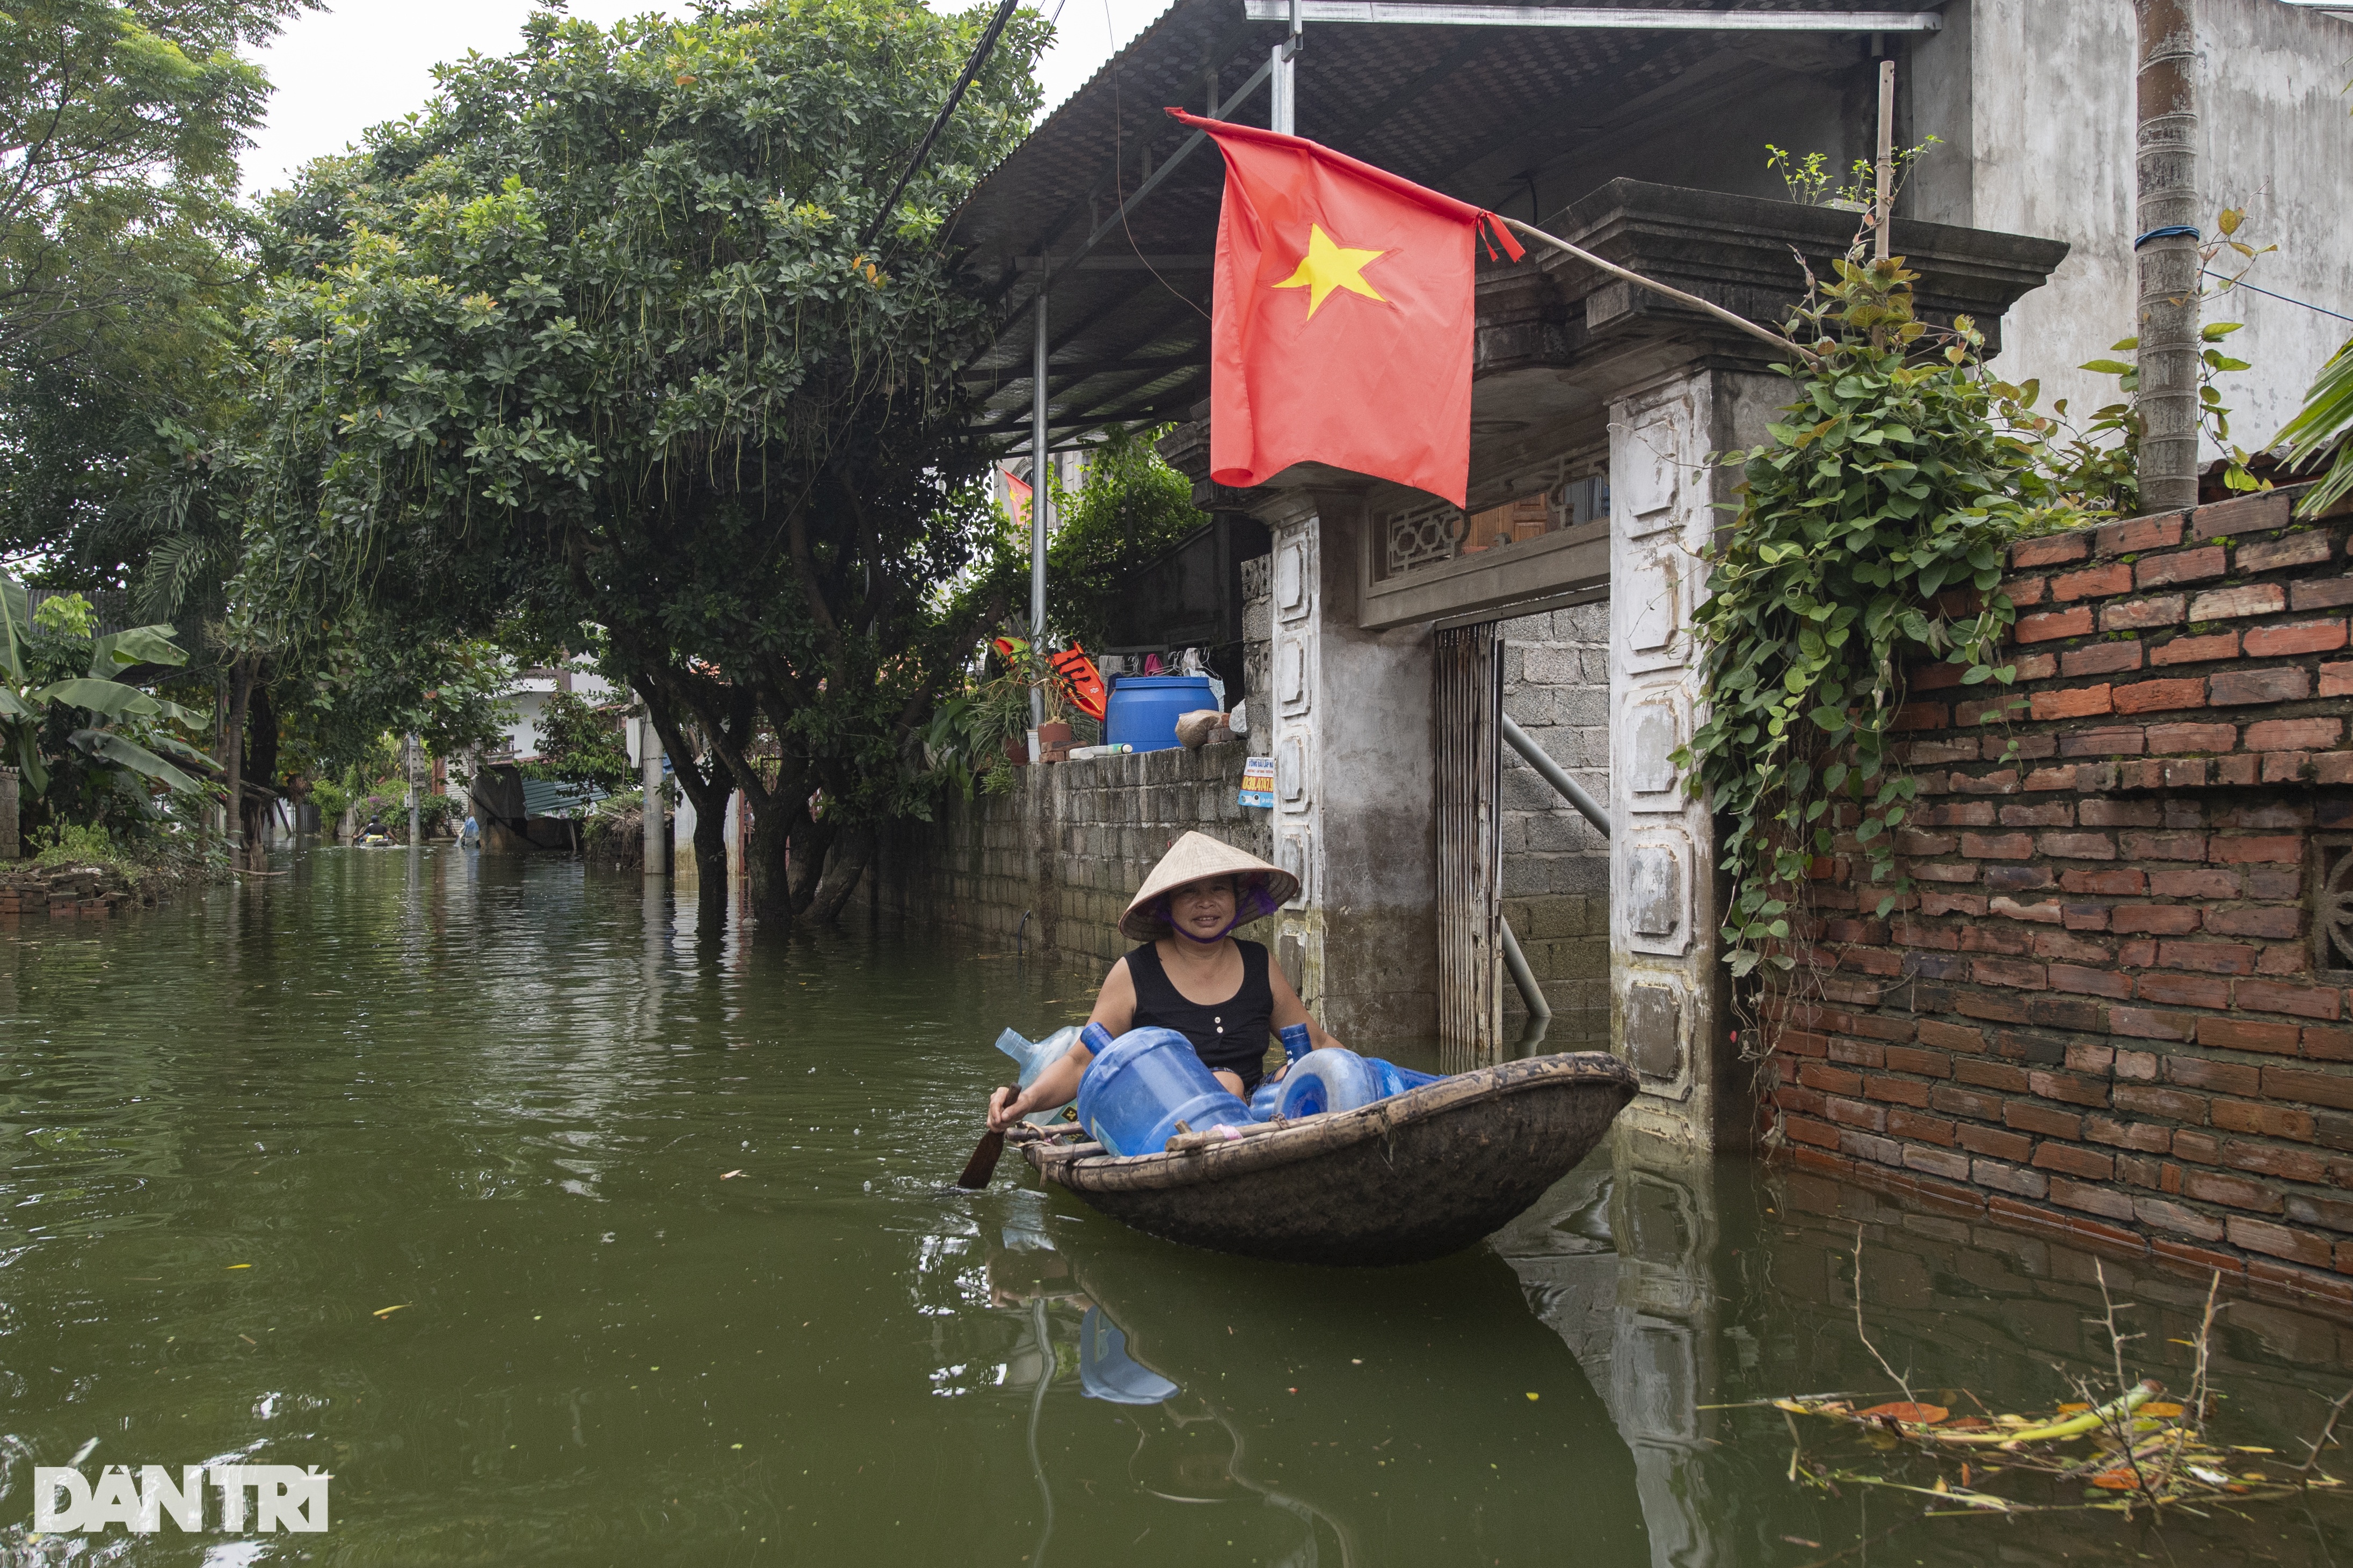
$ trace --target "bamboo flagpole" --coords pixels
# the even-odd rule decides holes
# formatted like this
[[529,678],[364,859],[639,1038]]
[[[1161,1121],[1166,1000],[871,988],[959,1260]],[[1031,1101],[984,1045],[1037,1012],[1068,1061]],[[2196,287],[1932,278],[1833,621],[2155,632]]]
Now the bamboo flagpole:
[[1874,257],[1883,261],[1890,258],[1892,244],[1892,204],[1894,175],[1894,125],[1895,100],[1895,62],[1892,58],[1880,61],[1878,89],[1877,153],[1874,210]]
[[1635,273],[1535,226],[1515,219],[1493,215],[1499,221],[1526,237],[1568,254],[1598,268],[1717,319],[1782,351],[1794,353],[1809,364],[1820,369],[1821,363],[1818,355],[1777,332],[1700,298]]

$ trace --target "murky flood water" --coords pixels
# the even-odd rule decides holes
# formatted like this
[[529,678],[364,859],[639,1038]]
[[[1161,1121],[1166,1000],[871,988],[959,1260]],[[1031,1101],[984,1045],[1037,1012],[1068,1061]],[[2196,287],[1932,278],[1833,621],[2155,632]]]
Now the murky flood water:
[[[1852,1250],[1860,1228],[1872,1337],[1917,1390],[2042,1410],[2111,1361],[2090,1259],[2057,1243],[1988,1230],[1751,1164],[1638,1165],[1605,1151],[1486,1247],[1422,1268],[1361,1273],[1254,1265],[1151,1242],[1048,1193],[1012,1155],[985,1194],[942,1193],[970,1151],[1004,1024],[1035,1034],[1083,1013],[1092,982],[929,932],[756,938],[696,929],[692,905],[557,861],[322,848],[277,875],[142,917],[0,925],[0,1555],[9,1562],[675,1564],[825,1563],[1790,1564],[1848,1563],[2353,1563],[2353,1511],[2327,1497],[2149,1527],[2100,1512],[1923,1521],[1910,1494],[1792,1485],[1790,1427],[1769,1408],[1704,1409],[1773,1394],[1887,1386],[1854,1333]],[[333,1474],[326,1534],[30,1536],[32,1467],[314,1464]],[[2348,1331],[2322,1318],[2250,1302],[2229,1310],[2215,1348],[2225,1436],[2295,1453],[2353,1373]],[[2137,1301],[2134,1369],[2184,1385],[2200,1285],[2109,1268],[2119,1299]]]

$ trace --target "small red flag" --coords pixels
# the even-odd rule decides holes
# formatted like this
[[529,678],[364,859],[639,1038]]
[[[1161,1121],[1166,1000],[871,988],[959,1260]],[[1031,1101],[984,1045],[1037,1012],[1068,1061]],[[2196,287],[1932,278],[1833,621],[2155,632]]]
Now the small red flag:
[[1474,303],[1474,244],[1483,223],[1514,260],[1523,249],[1493,215],[1303,139],[1168,110],[1169,114],[1215,138],[1228,165],[1213,288],[1211,479],[1234,487],[1256,486],[1299,461],[1316,461],[1412,486],[1463,505],[1467,488]]

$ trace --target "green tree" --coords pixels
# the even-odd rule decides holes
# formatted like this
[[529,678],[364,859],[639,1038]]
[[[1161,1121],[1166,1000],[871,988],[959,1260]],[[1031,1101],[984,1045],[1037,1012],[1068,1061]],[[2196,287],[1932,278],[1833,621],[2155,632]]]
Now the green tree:
[[1193,505],[1191,482],[1160,458],[1153,445],[1167,427],[1115,430],[1089,452],[1086,473],[1075,496],[1056,496],[1056,511],[1061,520],[1049,545],[1050,612],[1055,630],[1093,650],[1110,643],[1125,610],[1121,595],[1133,573],[1210,521]]
[[997,543],[955,374],[991,324],[942,243],[941,225],[964,190],[1024,133],[1038,96],[1027,68],[1046,31],[1029,16],[1010,28],[869,255],[855,241],[965,62],[984,16],[940,16],[911,0],[776,0],[605,28],[542,14],[517,55],[446,68],[426,114],[373,133],[365,154],[320,164],[276,208],[273,287],[259,328],[275,468],[251,530],[239,606],[254,633],[290,646],[309,633],[272,606],[343,597],[480,626],[516,609],[552,624],[596,623],[650,711],[710,837],[696,839],[708,888],[717,881],[726,791],[748,796],[754,904],[765,914],[828,919],[855,889],[881,818],[924,806],[915,734],[936,687],[957,668],[988,605],[950,592]]

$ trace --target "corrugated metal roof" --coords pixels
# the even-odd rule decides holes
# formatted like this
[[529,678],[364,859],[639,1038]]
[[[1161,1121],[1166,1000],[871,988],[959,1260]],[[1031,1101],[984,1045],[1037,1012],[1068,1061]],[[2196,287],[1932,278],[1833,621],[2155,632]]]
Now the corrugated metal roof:
[[[1860,36],[1828,45],[1802,35],[1351,25],[1311,25],[1296,74],[1298,133],[1456,196],[1502,210],[1528,201],[1525,174],[1586,139],[1639,134],[1700,80],[1721,91],[1742,64],[1864,52]],[[1238,0],[1177,0],[984,179],[956,215],[953,232],[984,280],[1017,308],[995,347],[975,367],[988,391],[982,427],[1026,439],[1034,324],[1026,307],[1039,276],[1033,258],[1069,256],[1188,134],[1162,112],[1171,103],[1199,110],[1209,101],[1210,75],[1229,96],[1264,61],[1282,26],[1245,21]],[[1049,310],[1051,423],[1065,429],[1124,420],[1181,417],[1206,392],[1209,269],[1222,186],[1222,162],[1202,147],[1076,269],[1055,273]],[[1931,10],[1934,0],[1737,0],[1742,10]],[[1269,104],[1263,85],[1228,117],[1264,124]],[[1728,0],[1651,0],[1679,9],[1725,9]]]

